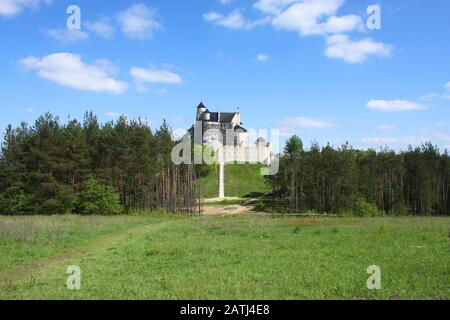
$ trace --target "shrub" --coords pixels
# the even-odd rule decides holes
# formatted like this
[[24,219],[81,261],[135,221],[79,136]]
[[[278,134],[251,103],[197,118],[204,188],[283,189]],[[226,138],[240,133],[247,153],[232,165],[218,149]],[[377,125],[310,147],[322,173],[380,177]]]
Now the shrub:
[[364,198],[360,197],[358,197],[354,199],[351,209],[352,214],[356,216],[365,217],[374,217],[383,215],[383,212],[379,210],[376,206],[372,204],[367,202]]
[[41,208],[42,214],[49,215],[60,214],[65,213],[64,207],[61,201],[57,199],[51,198],[46,200],[42,203]]
[[95,214],[100,215],[113,215],[123,213],[123,208],[120,204],[118,195],[113,188],[101,184],[97,181],[93,179],[89,179],[84,185],[83,189],[72,202],[73,206],[73,212],[84,215],[91,215]]
[[33,214],[37,213],[37,208],[31,204],[30,195],[25,193],[23,189],[16,187],[12,187],[5,193],[0,195],[0,214],[13,215],[18,215]]

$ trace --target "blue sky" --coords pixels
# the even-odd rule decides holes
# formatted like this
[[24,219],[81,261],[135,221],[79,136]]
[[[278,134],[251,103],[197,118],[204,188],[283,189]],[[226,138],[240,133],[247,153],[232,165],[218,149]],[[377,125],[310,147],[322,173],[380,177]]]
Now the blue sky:
[[[0,0],[0,129],[10,123],[17,126],[22,120],[32,123],[41,113],[50,111],[64,120],[69,117],[80,119],[85,111],[93,110],[103,122],[116,118],[118,114],[147,118],[157,127],[165,117],[174,129],[190,127],[194,119],[195,108],[201,100],[213,111],[235,111],[239,106],[245,127],[255,129],[280,129],[283,137],[296,133],[308,144],[313,138],[322,144],[329,142],[336,145],[347,141],[357,148],[378,147],[383,144],[398,149],[430,139],[441,148],[450,148],[450,4],[448,0],[394,0],[390,1],[342,0],[155,0],[151,1],[49,0]],[[67,30],[67,8],[76,4],[81,10],[81,30]],[[369,5],[378,5],[381,10],[381,29],[369,30],[366,25]]]

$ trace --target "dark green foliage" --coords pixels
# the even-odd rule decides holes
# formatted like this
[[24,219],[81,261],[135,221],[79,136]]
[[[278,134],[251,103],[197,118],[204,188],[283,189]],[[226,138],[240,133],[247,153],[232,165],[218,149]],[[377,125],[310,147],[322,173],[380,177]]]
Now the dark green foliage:
[[75,198],[72,203],[74,213],[85,215],[111,215],[123,213],[123,208],[120,204],[118,195],[113,188],[102,185],[94,179],[90,179],[85,184],[82,191]]
[[[116,121],[100,125],[96,117],[91,113],[86,113],[83,123],[73,119],[63,126],[58,119],[49,113],[39,117],[32,127],[24,123],[14,130],[10,125],[6,130],[0,157],[0,214],[57,214],[75,211],[82,214],[114,214],[118,212],[116,204],[118,198],[120,203],[128,212],[132,209],[147,210],[163,209],[172,212],[192,212],[195,205],[195,193],[192,165],[173,166],[170,158],[171,150],[175,143],[172,139],[170,129],[165,121],[157,131],[153,132],[145,120],[130,120],[123,116]],[[95,190],[100,192],[99,198],[93,197]],[[115,192],[114,198],[110,190]],[[107,205],[108,198],[111,203]]]
[[31,200],[22,189],[18,188],[11,187],[8,191],[0,195],[0,210],[3,214],[14,215],[28,214],[32,214],[36,213],[30,201]]
[[346,144],[338,148],[333,148],[329,145],[322,147],[313,142],[308,152],[303,150],[303,142],[295,135],[287,141],[285,150],[280,160],[280,170],[277,175],[268,177],[267,181],[272,189],[272,201],[267,202],[266,209],[273,211],[273,204],[282,205],[291,212],[348,213],[364,216],[373,216],[385,213],[395,215],[450,215],[450,157],[447,151],[442,153],[430,143],[398,153],[388,149],[384,149],[377,152],[373,150],[363,151],[355,150]]
[[360,197],[356,197],[354,200],[352,205],[350,209],[350,213],[355,216],[368,217],[374,217],[383,215],[382,211],[379,210],[376,206],[372,204],[367,202],[364,198]]

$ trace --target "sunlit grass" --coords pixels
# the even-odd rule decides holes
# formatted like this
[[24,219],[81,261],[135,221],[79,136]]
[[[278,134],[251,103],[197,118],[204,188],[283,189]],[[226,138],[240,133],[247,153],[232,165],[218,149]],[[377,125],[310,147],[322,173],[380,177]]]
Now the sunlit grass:
[[[265,177],[261,175],[261,171],[262,165],[258,164],[227,164],[225,167],[225,195],[228,197],[244,197],[252,193],[264,193],[270,190],[269,189],[265,182]],[[204,197],[208,198],[213,198],[218,197],[218,174],[217,170],[213,170],[209,176],[203,179],[205,191]]]
[[[137,224],[143,224],[145,228],[116,231],[122,236],[107,236],[95,245],[87,245],[89,249],[36,272],[30,271],[27,277],[4,285],[0,291],[0,298],[103,299],[352,299],[450,299],[448,283],[449,276],[450,218],[272,218],[268,216],[217,216],[199,218],[137,217]],[[66,289],[66,269],[69,264],[79,265],[82,271],[82,289],[77,292]],[[130,225],[134,217],[119,217],[115,222],[109,217],[79,217],[79,228],[70,237],[74,238],[93,222],[99,225],[112,221],[113,225],[121,219]],[[367,268],[370,264],[381,267],[382,290],[367,290]],[[50,244],[37,232],[31,246],[25,248],[17,247],[16,254],[23,255],[22,249],[31,251]],[[51,261],[51,248],[46,257]],[[24,240],[4,240],[15,243]],[[64,219],[49,217],[48,226],[52,219]],[[1,256],[5,248],[2,241]]]

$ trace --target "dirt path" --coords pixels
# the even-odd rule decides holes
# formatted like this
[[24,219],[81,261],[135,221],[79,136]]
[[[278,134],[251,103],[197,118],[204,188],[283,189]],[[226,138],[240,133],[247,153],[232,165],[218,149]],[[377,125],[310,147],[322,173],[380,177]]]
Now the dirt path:
[[[234,215],[254,213],[255,214],[262,214],[262,212],[256,212],[255,207],[256,202],[262,198],[262,195],[256,197],[250,198],[245,198],[227,197],[222,199],[218,198],[214,198],[204,199],[204,204],[202,214],[205,215]],[[242,201],[242,203],[234,204],[225,204],[230,201],[234,201],[237,202]],[[223,202],[223,205],[220,203]]]
[[212,206],[205,206],[203,210],[203,215],[217,215],[221,214],[228,215],[232,215],[250,213],[252,208],[248,206],[242,205],[229,205],[221,206],[216,205]]
[[239,204],[232,204],[228,205],[226,204],[222,205],[218,204],[209,204],[207,203],[204,205],[202,214],[205,215],[231,215],[246,214],[254,212],[254,209],[251,201],[246,201],[245,203]]
[[0,276],[0,287],[8,286],[19,280],[36,275],[41,272],[47,269],[66,263],[68,264],[71,260],[78,258],[95,250],[107,249],[115,244],[115,243],[123,241],[129,236],[137,233],[146,232],[159,227],[165,223],[160,223],[158,224],[151,224],[135,227],[131,227],[113,234],[103,237],[95,238],[84,245],[71,249],[64,254],[26,264],[20,265],[9,269],[3,270]]

